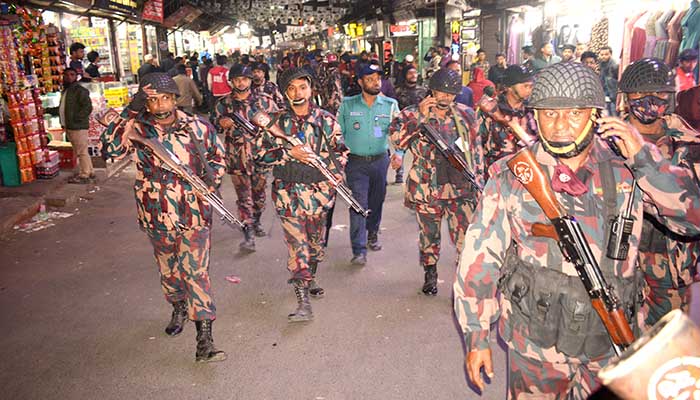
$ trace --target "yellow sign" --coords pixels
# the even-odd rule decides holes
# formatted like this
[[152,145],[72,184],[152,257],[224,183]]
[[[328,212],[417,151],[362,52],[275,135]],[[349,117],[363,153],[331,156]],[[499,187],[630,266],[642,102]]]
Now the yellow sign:
[[458,21],[452,21],[451,24],[451,33],[455,34],[459,34],[460,32],[460,22]]

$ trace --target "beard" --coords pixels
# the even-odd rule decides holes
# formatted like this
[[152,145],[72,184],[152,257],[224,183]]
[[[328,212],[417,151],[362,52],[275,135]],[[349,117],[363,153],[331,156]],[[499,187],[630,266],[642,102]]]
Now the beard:
[[365,88],[363,87],[362,91],[370,95],[375,96],[379,94],[381,90],[379,89],[381,88]]

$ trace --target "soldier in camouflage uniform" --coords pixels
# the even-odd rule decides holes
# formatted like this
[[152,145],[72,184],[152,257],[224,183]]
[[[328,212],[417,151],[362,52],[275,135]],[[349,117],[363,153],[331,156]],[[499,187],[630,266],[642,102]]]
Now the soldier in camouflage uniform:
[[[670,113],[671,102],[675,91],[673,71],[662,61],[657,59],[642,59],[628,66],[623,73],[618,89],[625,94],[625,101],[630,111],[626,119],[640,131],[646,141],[655,144],[664,156],[672,165],[690,170],[696,178],[700,172],[700,135],[689,127],[679,116]],[[649,328],[672,309],[681,308],[687,311],[688,299],[688,286],[692,283],[697,267],[699,248],[698,237],[684,237],[669,230],[653,215],[645,213],[639,255],[639,265],[644,273],[649,289],[642,311],[645,327]]]
[[279,109],[283,109],[285,106],[285,101],[276,84],[266,79],[266,70],[267,72],[266,64],[259,62],[251,63],[252,77],[253,75],[252,88],[252,92],[256,94],[263,93],[270,96]]
[[[532,111],[525,108],[527,100],[532,92],[532,76],[525,67],[518,65],[512,65],[507,67],[503,78],[504,92],[499,95],[497,101],[498,109],[508,121],[516,119],[526,132],[534,137],[538,132]],[[487,168],[497,160],[506,155],[513,154],[524,146],[513,133],[500,122],[496,121],[481,110],[478,112],[479,128],[479,139],[483,146]]]
[[227,171],[230,175],[238,198],[237,202],[240,218],[248,226],[244,231],[244,240],[239,244],[242,250],[251,252],[255,250],[254,236],[261,237],[267,235],[261,226],[261,216],[265,206],[266,170],[254,165],[251,145],[256,137],[247,132],[241,127],[235,126],[234,122],[228,115],[236,113],[247,119],[256,109],[272,113],[278,110],[272,97],[265,93],[250,90],[253,77],[252,69],[241,64],[236,64],[230,69],[229,78],[233,89],[232,93],[222,98],[215,106],[213,117],[216,126],[225,136],[225,143]]
[[[600,384],[595,374],[615,356],[609,338],[572,264],[565,261],[555,239],[532,236],[531,229],[534,223],[548,223],[543,211],[506,165],[507,156],[490,166],[490,177],[467,233],[454,287],[454,308],[463,331],[467,350],[466,365],[470,381],[483,391],[482,366],[486,375],[494,377],[489,340],[491,324],[497,322],[500,335],[508,346],[508,398],[567,399],[584,399]],[[568,214],[575,216],[607,281],[614,286],[633,329],[639,330],[637,315],[643,281],[636,266],[644,212],[651,213],[668,228],[683,234],[697,234],[700,230],[700,192],[690,171],[674,167],[653,144],[647,143],[634,127],[615,117],[595,118],[605,107],[605,96],[599,79],[593,71],[578,63],[558,63],[542,70],[536,78],[529,104],[535,111],[540,141],[530,148],[538,163],[551,179],[556,198]],[[632,206],[633,225],[627,260],[617,261],[605,256],[609,220],[624,210],[632,190],[637,191]],[[613,138],[626,159],[616,156],[605,141],[595,134],[594,123],[599,124],[602,138]]]
[[328,54],[323,62],[319,64],[317,72],[318,88],[318,93],[320,100],[319,106],[333,115],[336,115],[342,101],[343,97],[341,82],[341,76],[338,70],[338,65],[337,56],[333,54]]
[[346,160],[345,151],[339,126],[334,117],[310,101],[312,92],[310,72],[302,68],[290,68],[279,77],[280,86],[290,105],[277,118],[277,123],[285,135],[298,138],[305,145],[290,146],[285,139],[274,136],[267,131],[257,139],[255,150],[259,162],[273,166],[272,198],[277,212],[280,218],[288,251],[288,268],[291,274],[289,283],[293,285],[298,302],[297,309],[288,316],[290,322],[308,321],[314,318],[308,296],[321,297],[325,292],[316,282],[317,265],[323,261],[326,212],[333,204],[335,194],[333,189],[317,169],[308,164],[312,157],[320,157],[334,174],[340,176]]
[[[432,75],[429,84],[432,94],[421,101],[419,105],[413,105],[406,108],[392,122],[389,130],[397,155],[391,163],[395,169],[402,161],[401,157],[408,148],[413,153],[413,161],[406,184],[405,207],[415,210],[419,228],[419,243],[420,263],[424,270],[424,284],[422,290],[425,295],[436,295],[438,291],[437,284],[437,264],[439,259],[441,222],[444,216],[447,220],[451,240],[460,253],[463,247],[464,235],[472,215],[472,211],[477,201],[478,192],[421,133],[420,124],[431,124],[439,131],[446,143],[465,155],[472,172],[479,176],[483,175],[482,155],[471,150],[476,139],[476,125],[473,110],[453,101],[462,88],[459,74],[443,67]],[[463,143],[464,151],[454,144],[458,141]],[[477,179],[478,185],[483,185],[482,179]]]
[[[184,323],[189,319],[195,321],[197,332],[196,362],[223,361],[227,355],[213,346],[212,325],[216,317],[216,310],[211,294],[210,279],[208,274],[212,213],[211,206],[199,199],[187,182],[163,167],[163,163],[140,145],[133,145],[136,149],[136,181],[134,186],[139,224],[150,240],[160,272],[161,286],[166,299],[173,306],[172,319],[164,331],[172,337],[181,333]],[[153,73],[143,76],[138,94],[122,115],[128,122],[118,126],[113,123],[101,136],[103,154],[108,157],[124,158],[133,146],[127,138],[131,135],[139,135],[160,141],[206,182],[218,187],[225,172],[222,149],[213,127],[205,119],[176,110],[175,99],[179,91],[174,80],[164,73]]]
[[[397,88],[396,92],[399,109],[402,110],[409,106],[416,106],[428,95],[428,89],[422,85],[418,85],[418,72],[415,66],[409,64],[401,70],[402,78],[401,83]],[[400,184],[404,182],[404,167],[402,164],[396,171],[395,182],[393,183]]]

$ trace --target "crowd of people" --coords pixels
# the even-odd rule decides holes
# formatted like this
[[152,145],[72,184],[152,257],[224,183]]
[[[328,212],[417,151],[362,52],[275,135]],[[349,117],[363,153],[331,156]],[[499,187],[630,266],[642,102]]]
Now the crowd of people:
[[[245,227],[241,251],[255,252],[255,239],[267,236],[261,224],[267,183],[288,250],[287,269],[297,304],[288,321],[305,322],[314,319],[311,299],[324,296],[319,277],[339,188],[333,181],[346,182],[358,204],[370,212],[367,216],[350,207],[350,263],[359,267],[370,263],[368,251],[382,251],[379,235],[389,168],[396,170],[395,182],[405,184],[404,205],[415,213],[418,229],[417,265],[423,274],[422,292],[429,297],[437,294],[443,217],[447,221],[450,240],[460,254],[454,288],[454,309],[464,334],[468,379],[483,390],[482,372],[493,377],[489,337],[491,324],[496,322],[508,348],[508,391],[510,397],[585,398],[600,385],[595,373],[614,359],[614,349],[581,284],[573,261],[558,245],[564,238],[534,230],[535,225],[553,226],[527,186],[535,172],[509,163],[516,157],[529,152],[554,194],[560,212],[577,220],[604,276],[616,291],[628,325],[637,334],[647,330],[672,309],[687,307],[687,287],[697,278],[698,238],[700,231],[700,166],[695,155],[700,135],[672,110],[678,90],[696,86],[690,73],[697,63],[697,52],[682,53],[677,69],[650,57],[631,63],[620,76],[609,47],[592,54],[582,46],[565,45],[559,57],[549,42],[538,49],[523,47],[523,64],[507,65],[505,56],[498,53],[492,66],[481,49],[470,66],[470,84],[463,86],[461,62],[452,58],[447,47],[437,47],[425,56],[428,66],[421,74],[412,55],[382,63],[374,53],[293,52],[281,58],[275,67],[276,83],[270,81],[271,66],[263,58],[244,55],[216,56],[167,57],[158,65],[150,55],[139,71],[141,89],[122,114],[125,123],[113,123],[102,137],[104,155],[121,158],[134,146],[137,156],[136,200],[140,224],[153,244],[164,294],[174,309],[165,333],[177,336],[188,319],[197,326],[196,361],[222,361],[226,354],[213,345],[212,324],[216,314],[207,272],[212,209],[146,148],[129,140],[130,134],[160,140],[216,190],[227,173],[236,190],[238,214]],[[611,222],[629,209],[632,222],[624,255],[610,254]],[[454,264],[448,261],[443,269],[452,274]],[[451,157],[459,158],[463,169],[457,168]],[[405,158],[412,160],[403,173]]]

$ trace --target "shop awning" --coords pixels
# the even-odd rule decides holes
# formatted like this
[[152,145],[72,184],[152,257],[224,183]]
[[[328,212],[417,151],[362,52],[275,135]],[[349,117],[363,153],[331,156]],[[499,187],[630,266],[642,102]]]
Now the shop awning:
[[132,6],[125,5],[123,1],[99,0],[25,0],[24,5],[37,8],[63,12],[80,15],[121,20],[125,20],[134,23],[141,23],[140,17],[140,13],[136,7],[131,7],[137,3],[133,2]]

